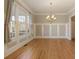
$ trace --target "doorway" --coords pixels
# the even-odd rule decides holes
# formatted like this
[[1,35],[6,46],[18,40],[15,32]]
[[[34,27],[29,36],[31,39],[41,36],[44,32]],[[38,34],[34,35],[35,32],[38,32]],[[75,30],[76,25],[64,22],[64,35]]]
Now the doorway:
[[75,40],[75,16],[72,16],[71,19],[71,39],[74,40]]

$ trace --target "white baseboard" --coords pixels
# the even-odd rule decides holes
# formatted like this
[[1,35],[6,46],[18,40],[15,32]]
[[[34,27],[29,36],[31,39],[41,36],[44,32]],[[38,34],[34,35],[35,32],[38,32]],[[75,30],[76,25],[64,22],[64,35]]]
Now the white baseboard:
[[18,49],[22,47],[22,46],[26,44],[32,40],[33,40],[33,38],[29,38],[24,41],[19,43],[18,43],[14,46],[10,48],[6,48],[6,46],[4,50],[5,50],[4,55],[4,57],[6,57],[14,52]]
[[64,38],[70,40],[70,38],[65,36],[58,36],[60,37],[56,36],[50,36],[52,37],[48,36],[36,36],[35,38],[34,36],[34,40],[36,38]]

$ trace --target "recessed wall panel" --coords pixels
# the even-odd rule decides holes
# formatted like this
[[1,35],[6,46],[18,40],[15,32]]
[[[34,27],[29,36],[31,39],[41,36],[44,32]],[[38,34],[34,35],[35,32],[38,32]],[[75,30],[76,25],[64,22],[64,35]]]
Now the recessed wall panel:
[[44,36],[49,36],[50,29],[48,28],[51,26],[47,25],[44,25],[44,31],[43,29],[44,33]]
[[40,25],[36,25],[36,36],[42,36],[42,26]]
[[51,36],[57,36],[57,25],[51,25]]
[[66,36],[66,25],[59,25],[59,36]]

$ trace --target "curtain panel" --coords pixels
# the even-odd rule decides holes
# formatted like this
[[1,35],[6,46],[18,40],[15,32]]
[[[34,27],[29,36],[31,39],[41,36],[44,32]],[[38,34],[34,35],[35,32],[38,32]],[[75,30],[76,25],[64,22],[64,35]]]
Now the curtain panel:
[[12,6],[14,2],[14,0],[8,0],[6,1],[7,5],[6,3],[7,8],[6,6],[6,13],[5,11],[6,16],[5,17],[4,30],[4,43],[6,43],[10,41],[9,36],[9,23],[11,16],[11,14]]

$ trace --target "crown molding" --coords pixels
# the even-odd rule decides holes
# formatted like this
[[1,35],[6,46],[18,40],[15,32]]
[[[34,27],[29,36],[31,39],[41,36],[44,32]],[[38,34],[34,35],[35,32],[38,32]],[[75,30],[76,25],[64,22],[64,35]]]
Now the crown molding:
[[[32,13],[35,15],[49,15],[49,13]],[[53,13],[56,15],[68,15],[65,13]]]
[[20,0],[15,0],[15,2],[19,5],[23,7],[21,8],[23,8],[30,13],[33,14],[33,11],[29,8],[27,4],[26,4]]
[[[75,8],[73,8],[64,13],[53,13],[56,15],[69,15],[70,13],[74,13],[75,15]],[[48,15],[50,13],[32,13],[35,15]]]
[[68,14],[74,12],[75,14],[75,8],[70,9],[67,13]]

